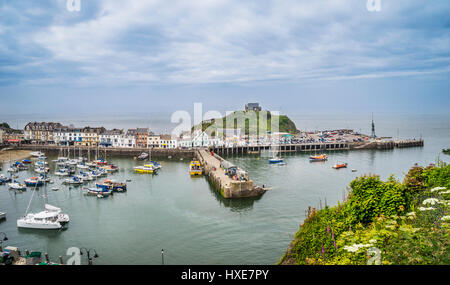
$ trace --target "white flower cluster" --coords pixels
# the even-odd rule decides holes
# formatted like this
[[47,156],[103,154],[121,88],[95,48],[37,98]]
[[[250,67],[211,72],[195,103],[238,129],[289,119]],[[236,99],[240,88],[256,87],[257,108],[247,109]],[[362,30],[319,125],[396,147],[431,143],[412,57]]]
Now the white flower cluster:
[[448,214],[447,216],[443,216],[441,219],[441,220],[446,221],[450,220],[450,216]]
[[439,193],[442,194],[449,194],[450,192],[450,190],[448,190],[444,192]]
[[440,202],[439,201],[439,200],[435,198],[427,198],[429,199],[425,199],[422,203],[424,205],[425,205],[429,204],[434,205]]
[[[350,246],[344,246],[344,250],[348,251],[349,252],[356,252],[360,249],[362,248],[369,247],[373,246],[373,244],[354,244]],[[373,241],[375,240],[371,240],[371,242]]]
[[436,187],[432,189],[431,188],[431,192],[441,191],[442,190],[446,190],[446,188],[444,187]]
[[417,208],[421,211],[424,211],[435,210],[435,208],[431,207],[426,208],[424,207],[421,207]]

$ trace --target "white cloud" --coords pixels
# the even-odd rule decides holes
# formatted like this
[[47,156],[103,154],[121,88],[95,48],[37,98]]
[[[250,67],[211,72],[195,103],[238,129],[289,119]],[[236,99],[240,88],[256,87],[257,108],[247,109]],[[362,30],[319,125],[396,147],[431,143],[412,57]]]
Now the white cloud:
[[[52,25],[22,38],[21,46],[34,44],[49,51],[51,55],[35,61],[65,69],[63,73],[51,72],[51,80],[44,73],[43,78],[27,78],[28,82],[63,83],[68,73],[72,72],[72,83],[80,85],[103,84],[193,83],[241,82],[271,80],[366,78],[400,76],[413,76],[448,71],[448,56],[441,55],[446,61],[435,63],[430,59],[423,59],[430,53],[448,53],[450,47],[448,34],[431,36],[422,34],[415,30],[402,27],[397,21],[403,11],[418,4],[408,1],[388,2],[380,13],[367,13],[364,1],[351,1],[346,6],[340,0],[326,1],[182,1],[104,1],[99,2],[100,10],[91,18],[81,21],[66,20],[67,15],[59,15]],[[40,14],[41,10],[37,8],[27,14]],[[423,39],[428,39],[434,44],[428,45]],[[84,2],[81,9],[89,9]],[[71,63],[65,67],[60,67],[64,63]]]

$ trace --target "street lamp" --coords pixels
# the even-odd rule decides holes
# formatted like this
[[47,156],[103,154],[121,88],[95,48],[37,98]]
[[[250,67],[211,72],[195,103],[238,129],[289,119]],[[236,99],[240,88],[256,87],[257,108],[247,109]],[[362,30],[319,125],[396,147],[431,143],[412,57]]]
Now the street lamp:
[[4,251],[3,250],[2,246],[3,242],[3,241],[7,241],[8,239],[5,233],[4,232],[0,232],[1,235],[2,233],[4,237],[1,239],[0,240],[0,252]]
[[90,252],[93,251],[94,251],[94,255],[93,258],[95,258],[99,257],[99,256],[96,251],[95,249],[89,249],[89,250],[83,247],[81,248],[80,249],[80,255],[83,255],[83,250],[82,252],[83,248],[87,254],[88,261],[88,265],[93,265],[92,260],[92,258],[90,256]]

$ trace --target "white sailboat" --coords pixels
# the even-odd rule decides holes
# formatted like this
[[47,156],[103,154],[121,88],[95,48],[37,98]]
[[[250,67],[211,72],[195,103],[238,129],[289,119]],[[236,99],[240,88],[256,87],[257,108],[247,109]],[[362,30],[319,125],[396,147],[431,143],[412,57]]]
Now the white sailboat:
[[17,228],[44,229],[61,229],[65,223],[69,222],[69,215],[62,213],[60,208],[47,204],[45,204],[45,210],[37,213],[28,213],[29,208],[31,204],[32,199],[36,191],[34,191],[31,197],[26,211],[24,216],[17,220]]

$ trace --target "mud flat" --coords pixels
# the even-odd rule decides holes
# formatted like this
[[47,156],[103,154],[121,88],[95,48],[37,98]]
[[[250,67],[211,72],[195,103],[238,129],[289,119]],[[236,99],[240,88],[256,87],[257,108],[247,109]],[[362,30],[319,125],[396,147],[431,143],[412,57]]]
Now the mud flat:
[[0,151],[0,163],[9,162],[10,160],[13,161],[21,160],[27,158],[31,156],[31,152],[33,151],[25,150],[12,150],[4,149]]

